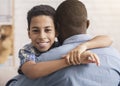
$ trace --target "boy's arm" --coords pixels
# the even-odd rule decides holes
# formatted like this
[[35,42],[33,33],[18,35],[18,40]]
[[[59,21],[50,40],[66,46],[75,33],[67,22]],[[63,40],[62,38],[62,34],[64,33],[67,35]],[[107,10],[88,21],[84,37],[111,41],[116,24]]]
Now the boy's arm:
[[[112,40],[109,36],[105,35],[100,35],[96,36],[92,39],[82,44],[84,45],[88,48],[87,49],[100,48],[107,47],[111,45],[113,41]],[[80,44],[80,46],[81,46],[81,45]],[[78,47],[79,47],[79,46],[78,45]]]
[[97,36],[90,40],[81,44],[80,44],[69,52],[67,55],[65,55],[67,59],[67,61],[69,64],[73,63],[71,64],[76,64],[76,58],[73,57],[76,57],[80,58],[81,54],[85,51],[89,49],[97,48],[101,48],[109,46],[112,44],[112,41],[110,37],[106,35],[100,35],[98,36]]
[[[32,79],[34,79],[42,77],[50,74],[63,68],[73,65],[74,64],[69,64],[66,62],[66,58],[62,58],[64,59],[54,60],[50,61],[40,62],[37,63],[33,61],[29,61],[24,63],[21,68],[23,73],[28,77]],[[99,63],[99,59],[97,55],[89,51],[85,51],[85,52],[81,54],[80,63],[78,62],[79,63],[75,65],[85,64],[92,63],[96,63],[98,66],[100,62]]]
[[32,49],[30,49],[29,45],[26,45],[26,46],[19,50],[19,58],[21,62],[21,65],[19,71],[20,71],[26,76],[32,79],[34,79],[42,77],[52,73],[56,71],[71,65],[67,64],[66,59],[63,58],[63,59],[56,60],[43,62],[39,61],[40,62],[36,62],[36,58],[40,58],[38,57],[36,57],[34,53],[33,54]]
[[[74,59],[75,63],[70,62],[70,63],[66,60],[67,63],[71,65],[77,65],[82,64],[95,63],[98,67],[100,65],[100,61],[98,56],[96,56],[98,55],[94,53],[89,51],[86,51],[82,53],[80,57],[76,57],[78,56],[74,57]],[[67,57],[63,57],[66,59],[67,59]]]
[[56,71],[66,67],[71,66],[67,64],[65,59],[59,59],[61,60],[56,60],[43,62],[39,62],[37,63],[33,61],[29,61],[23,64],[21,68],[22,71],[28,78],[35,79],[48,75]]
[[105,35],[98,35],[100,36],[96,36],[93,38],[92,39],[80,44],[69,52],[70,54],[70,52],[74,53],[75,52],[79,52],[79,54],[80,54],[88,49],[100,48],[107,47],[111,45],[113,41],[112,40],[109,36]]

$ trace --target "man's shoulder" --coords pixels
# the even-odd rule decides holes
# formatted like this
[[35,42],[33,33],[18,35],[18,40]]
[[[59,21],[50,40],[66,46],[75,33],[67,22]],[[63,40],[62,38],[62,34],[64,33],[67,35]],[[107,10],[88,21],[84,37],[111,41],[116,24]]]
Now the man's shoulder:
[[49,50],[48,52],[59,51],[63,51],[61,50],[66,51],[67,51],[72,49],[76,46],[78,45],[73,43],[71,44],[67,44],[61,45],[57,47],[55,47]]
[[99,48],[90,50],[97,54],[107,55],[112,56],[113,56],[117,57],[115,56],[120,57],[120,54],[118,50],[110,46],[111,47]]

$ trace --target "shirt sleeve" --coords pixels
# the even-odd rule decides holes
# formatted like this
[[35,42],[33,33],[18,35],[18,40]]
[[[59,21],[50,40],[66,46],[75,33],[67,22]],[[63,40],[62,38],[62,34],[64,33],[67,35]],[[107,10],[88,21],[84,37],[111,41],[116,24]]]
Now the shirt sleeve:
[[34,53],[33,53],[28,49],[23,49],[25,48],[21,49],[20,48],[19,53],[20,65],[21,65],[28,61],[35,61],[35,57],[36,57]]
[[[41,53],[37,50],[30,44],[26,44],[23,48],[19,50],[19,54],[18,54],[20,61],[20,68],[25,62],[29,61],[33,61],[38,62],[37,60],[39,59],[36,57],[39,57]],[[59,45],[59,43],[55,42],[52,47],[53,48],[54,47],[58,47]]]

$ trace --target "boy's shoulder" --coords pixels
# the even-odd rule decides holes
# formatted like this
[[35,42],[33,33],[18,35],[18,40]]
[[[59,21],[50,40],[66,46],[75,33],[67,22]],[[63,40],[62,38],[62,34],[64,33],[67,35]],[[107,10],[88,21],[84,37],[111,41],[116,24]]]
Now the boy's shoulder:
[[29,44],[25,44],[20,50],[31,50],[33,47],[31,43],[27,43]]
[[29,52],[33,53],[34,50],[32,44],[30,43],[26,44],[18,51],[21,52]]

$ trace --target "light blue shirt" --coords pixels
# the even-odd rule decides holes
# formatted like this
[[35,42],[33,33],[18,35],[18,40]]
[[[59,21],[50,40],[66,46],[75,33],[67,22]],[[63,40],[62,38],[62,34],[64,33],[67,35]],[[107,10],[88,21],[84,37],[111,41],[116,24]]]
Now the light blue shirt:
[[[12,84],[9,86],[120,86],[120,85],[118,85],[120,81],[120,54],[114,49],[110,47],[105,47],[107,48],[92,49],[91,51],[97,54],[99,57],[101,64],[99,67],[92,63],[84,65],[71,66],[60,70],[49,75],[45,77],[33,80],[28,79],[28,78],[23,75],[20,75],[16,77],[17,80],[19,80],[12,85]],[[72,49],[74,48],[81,43],[85,42],[91,39],[92,37],[86,34],[81,34],[83,35],[76,35],[69,38],[64,41],[63,45],[57,48],[52,49],[49,51],[40,55],[41,56],[37,57],[38,61],[37,59],[38,62],[43,61],[53,60],[57,59],[61,59],[62,56],[66,54]]]
[[[99,56],[101,64],[99,67],[92,63],[84,65],[73,66],[62,69],[46,77],[46,82],[45,80],[46,85],[44,86],[118,86],[118,85],[120,81],[120,54],[114,49],[110,47],[105,47],[107,48],[102,48],[90,50],[95,53]],[[64,41],[63,46],[56,48],[53,49],[41,55],[40,54],[39,60],[42,61],[46,61],[50,60],[59,59],[69,51],[74,48],[81,43],[87,41],[91,39],[91,37],[90,36],[86,34],[81,34],[83,35],[76,35],[69,38]]]

